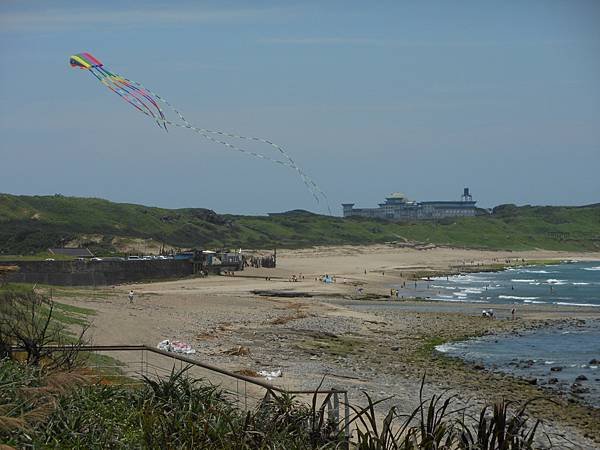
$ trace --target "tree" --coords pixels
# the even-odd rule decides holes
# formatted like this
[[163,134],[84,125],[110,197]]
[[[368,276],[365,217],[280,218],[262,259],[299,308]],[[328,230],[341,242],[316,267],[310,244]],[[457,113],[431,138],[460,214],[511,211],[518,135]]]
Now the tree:
[[14,265],[9,265],[11,266],[0,266],[0,287],[4,287],[6,285],[8,277],[13,273],[17,273],[20,269],[18,266]]
[[[53,317],[55,304],[51,297],[38,293],[33,290],[22,291],[22,290],[7,289],[0,294],[0,356],[11,356],[13,347],[19,347],[25,352],[27,363],[52,368],[58,367],[69,368],[77,364],[78,349],[85,344],[84,336],[88,326],[83,326],[79,334],[73,338],[66,325]],[[57,351],[50,346],[66,346],[64,350]]]

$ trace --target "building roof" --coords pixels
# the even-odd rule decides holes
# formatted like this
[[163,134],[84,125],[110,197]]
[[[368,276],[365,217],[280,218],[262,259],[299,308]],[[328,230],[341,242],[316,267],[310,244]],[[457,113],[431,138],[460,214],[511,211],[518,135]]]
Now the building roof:
[[87,248],[49,248],[48,250],[51,254],[68,256],[75,257],[94,257],[93,253]]
[[389,197],[386,198],[401,199],[406,199],[406,197],[403,193],[397,192],[395,192],[391,194],[390,195]]
[[446,207],[474,207],[477,201],[424,201],[419,203],[422,205],[428,205]]

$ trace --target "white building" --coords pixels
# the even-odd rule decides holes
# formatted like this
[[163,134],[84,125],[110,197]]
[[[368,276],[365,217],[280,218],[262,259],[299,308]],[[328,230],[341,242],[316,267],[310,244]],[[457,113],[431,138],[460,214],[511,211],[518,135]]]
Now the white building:
[[477,211],[475,204],[469,192],[469,188],[465,188],[460,201],[428,201],[422,202],[410,201],[402,193],[394,193],[387,197],[385,202],[380,204],[378,208],[354,208],[354,203],[346,203],[342,204],[343,210],[343,217],[363,217],[385,219],[395,221],[405,221],[438,219],[450,217],[464,217],[475,216]]

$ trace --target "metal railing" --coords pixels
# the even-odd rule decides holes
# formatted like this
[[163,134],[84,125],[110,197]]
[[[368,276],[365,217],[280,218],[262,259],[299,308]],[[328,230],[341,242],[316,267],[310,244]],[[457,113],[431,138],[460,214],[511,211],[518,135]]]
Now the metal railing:
[[[263,380],[227,370],[180,354],[169,352],[145,345],[105,345],[67,346],[47,346],[43,349],[50,352],[75,351],[88,354],[86,367],[96,370],[105,380],[111,380],[116,384],[127,384],[136,383],[144,377],[161,377],[170,375],[173,370],[186,370],[191,377],[204,380],[221,389],[241,408],[245,410],[257,407],[264,401],[269,401],[273,395],[292,395],[299,401],[309,405],[315,397],[318,405],[324,405],[324,411],[328,420],[337,426],[337,430],[344,433],[345,438],[350,440],[350,410],[347,390],[334,388],[310,390],[302,390],[286,389]],[[19,347],[12,347],[13,353],[26,350]],[[343,407],[343,419],[340,419],[340,402]]]

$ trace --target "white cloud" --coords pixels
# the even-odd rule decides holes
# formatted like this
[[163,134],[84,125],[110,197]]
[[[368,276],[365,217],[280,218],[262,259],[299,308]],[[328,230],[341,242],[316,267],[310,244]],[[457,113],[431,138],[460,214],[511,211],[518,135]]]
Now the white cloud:
[[428,41],[385,39],[350,36],[343,37],[323,36],[314,36],[312,37],[278,37],[262,38],[258,40],[259,43],[281,45],[362,45],[416,48],[420,47],[425,48],[478,48],[501,47],[545,46],[550,47],[562,45],[574,45],[581,44],[581,41],[567,40],[558,40],[554,41],[544,40],[534,41],[536,40],[526,41],[519,40],[511,41],[487,41],[474,39],[470,41],[454,41],[450,40]]
[[390,41],[369,38],[355,37],[300,37],[298,38],[264,38],[259,40],[260,43],[273,44],[307,45],[387,45]]
[[22,11],[16,12],[0,12],[0,28],[3,32],[26,31],[49,31],[79,28],[95,25],[122,26],[144,24],[161,25],[159,24],[206,23],[248,22],[270,20],[287,14],[285,10],[278,8],[218,9],[177,8],[165,9],[140,9],[104,10],[80,9],[76,10],[56,9],[42,11],[38,10],[29,12]]

